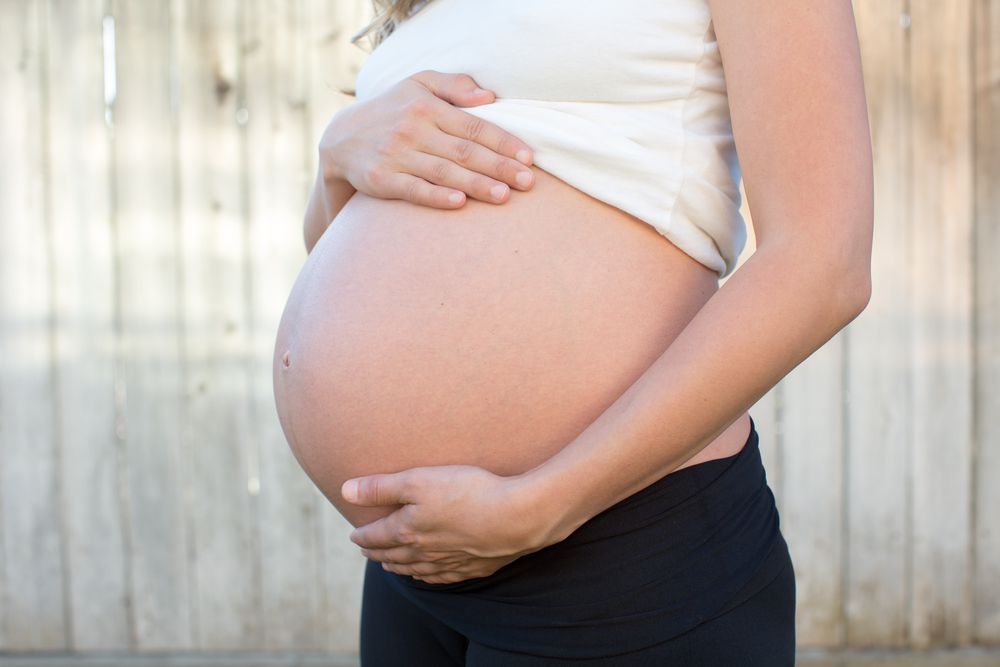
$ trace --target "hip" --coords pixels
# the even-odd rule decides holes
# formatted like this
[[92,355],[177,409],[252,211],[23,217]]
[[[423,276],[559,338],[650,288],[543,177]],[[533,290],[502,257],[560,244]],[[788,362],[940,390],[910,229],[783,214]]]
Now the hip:
[[[547,659],[609,658],[649,650],[741,606],[790,569],[790,554],[780,530],[779,516],[760,456],[758,434],[753,428],[744,446],[737,454],[678,469],[587,521],[564,541],[518,559],[489,576],[450,584],[431,584],[369,566],[369,576],[380,576],[413,604],[469,639],[470,645],[495,654],[516,653]],[[781,602],[787,612],[787,589]]]

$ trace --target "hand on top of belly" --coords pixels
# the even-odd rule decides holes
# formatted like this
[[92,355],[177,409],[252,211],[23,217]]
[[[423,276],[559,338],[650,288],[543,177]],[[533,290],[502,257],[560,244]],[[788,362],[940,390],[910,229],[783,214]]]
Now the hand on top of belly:
[[319,145],[320,164],[326,180],[348,181],[354,189],[378,199],[403,199],[419,205],[447,209],[460,208],[465,202],[465,195],[490,203],[505,202],[511,187],[527,191],[532,185],[531,150],[524,142],[497,126],[457,107],[471,107],[494,102],[493,93],[480,89],[469,75],[424,70],[403,79],[375,97],[357,101],[337,113],[325,129]]
[[[354,530],[350,536],[351,541],[359,545],[367,558],[382,562],[385,569],[430,583],[451,583],[489,575],[519,557],[540,549],[547,544],[547,519],[516,482],[517,477],[504,477],[472,465],[445,465],[413,468],[396,473],[371,475],[347,480],[340,490],[346,501],[363,506],[404,505],[391,514]],[[348,492],[354,481],[358,484],[356,494]]]

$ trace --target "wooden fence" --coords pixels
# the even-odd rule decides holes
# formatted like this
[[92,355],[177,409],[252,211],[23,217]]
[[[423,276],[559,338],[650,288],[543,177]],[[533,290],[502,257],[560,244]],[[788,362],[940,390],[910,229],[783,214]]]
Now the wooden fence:
[[[356,651],[362,559],[347,537],[350,527],[314,489],[286,447],[274,412],[270,380],[271,347],[281,307],[304,257],[300,221],[314,173],[316,141],[366,55],[346,39],[369,15],[366,0],[0,0],[0,466],[0,652],[313,652],[348,655]],[[854,0],[863,51],[876,165],[874,296],[865,313],[789,375],[752,410],[798,576],[798,637],[802,647],[925,647],[1000,643],[1000,126],[1000,2],[988,0]]]

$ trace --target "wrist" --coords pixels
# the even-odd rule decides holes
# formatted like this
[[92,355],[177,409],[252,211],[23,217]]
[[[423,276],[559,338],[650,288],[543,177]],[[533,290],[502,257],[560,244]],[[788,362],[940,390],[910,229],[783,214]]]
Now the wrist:
[[335,113],[323,134],[318,149],[318,162],[320,169],[320,176],[325,184],[330,185],[348,183],[346,166],[338,159],[344,152],[341,146],[341,138],[345,136],[346,129],[344,127],[345,120],[351,107],[347,106]]
[[319,179],[324,187],[330,188],[348,183],[346,176],[346,171],[343,165],[339,164],[336,158],[336,148],[328,145],[324,142],[319,147],[318,151]]
[[548,469],[542,464],[528,471],[508,478],[514,511],[521,517],[528,533],[528,540],[532,549],[537,550],[563,541],[590,518],[580,513],[573,495],[559,485]]

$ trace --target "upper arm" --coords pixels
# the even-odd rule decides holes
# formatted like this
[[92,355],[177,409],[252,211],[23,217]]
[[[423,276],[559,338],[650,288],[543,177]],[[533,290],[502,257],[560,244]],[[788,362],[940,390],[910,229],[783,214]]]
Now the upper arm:
[[734,136],[758,247],[779,240],[789,240],[834,260],[848,262],[840,266],[870,267],[873,214],[873,184],[871,142],[857,33],[851,0],[708,0],[724,69]]

